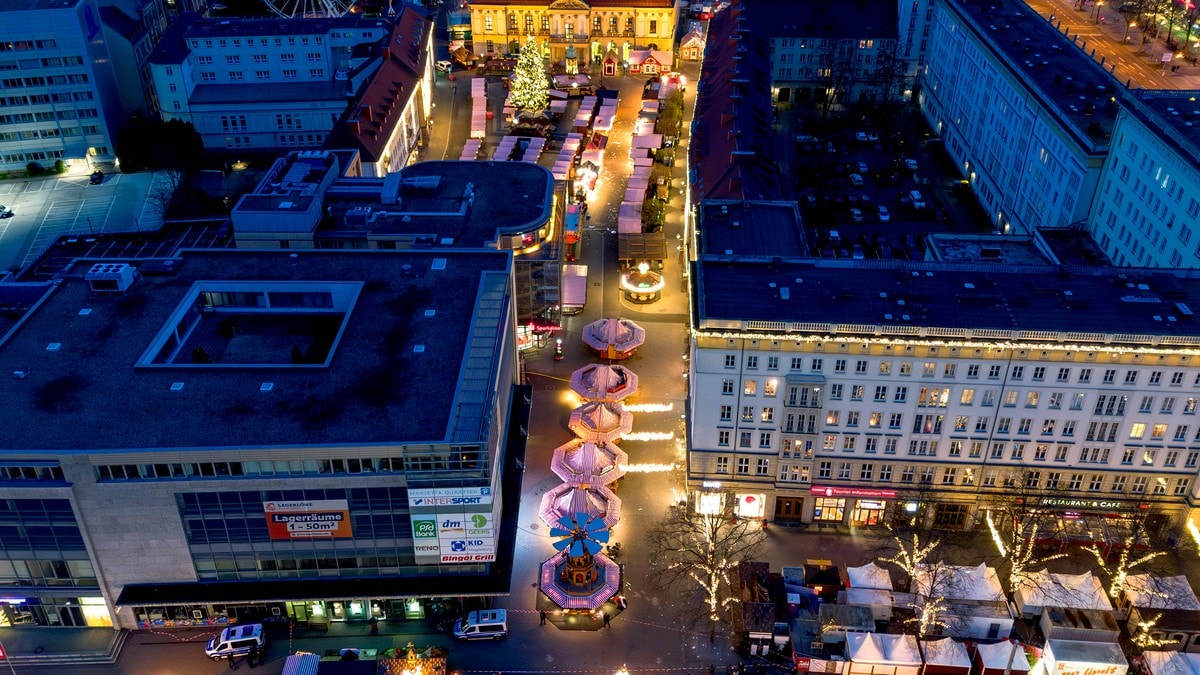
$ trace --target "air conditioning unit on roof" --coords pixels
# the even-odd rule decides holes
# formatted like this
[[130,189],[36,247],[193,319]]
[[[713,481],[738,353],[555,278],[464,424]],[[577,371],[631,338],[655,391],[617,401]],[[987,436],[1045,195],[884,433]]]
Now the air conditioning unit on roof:
[[132,284],[136,275],[136,270],[128,264],[120,263],[95,263],[85,275],[85,279],[89,282],[91,290],[95,292],[125,292]]

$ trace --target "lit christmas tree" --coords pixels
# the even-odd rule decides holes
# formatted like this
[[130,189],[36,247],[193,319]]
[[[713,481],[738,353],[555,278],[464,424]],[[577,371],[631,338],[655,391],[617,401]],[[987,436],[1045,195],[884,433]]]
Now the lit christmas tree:
[[518,60],[510,80],[510,101],[513,106],[522,111],[541,112],[546,108],[548,83],[541,53],[533,36],[528,36],[525,44],[520,52]]

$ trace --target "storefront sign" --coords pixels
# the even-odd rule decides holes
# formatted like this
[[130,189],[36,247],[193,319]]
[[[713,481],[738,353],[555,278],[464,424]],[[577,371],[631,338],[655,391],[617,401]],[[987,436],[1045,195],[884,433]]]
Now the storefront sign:
[[[460,488],[409,489],[409,500],[414,543],[413,549],[417,564],[463,563],[490,562],[495,556],[495,512],[500,506],[494,501],[490,487]],[[490,556],[489,560],[481,560],[476,556]]]
[[1044,497],[1041,501],[1042,506],[1058,508],[1083,509],[1108,510],[1116,510],[1128,508],[1128,505],[1115,501],[1110,501],[1094,499],[1081,499],[1049,497]]
[[852,487],[819,486],[815,485],[811,487],[810,492],[815,495],[827,497],[869,497],[890,499],[896,497],[896,492],[892,490],[886,490]]
[[316,500],[310,501],[276,502],[264,502],[264,510],[266,514],[269,536],[273,540],[284,540],[308,538],[352,538],[351,524],[347,500]]
[[441,563],[461,563],[484,562],[493,562],[495,559],[495,553],[490,554],[443,554],[441,557]]
[[488,505],[492,503],[491,487],[476,487],[474,488],[446,488],[424,489],[409,489],[408,494],[410,507],[468,506],[481,505]]
[[738,500],[737,509],[737,516],[745,518],[760,518],[764,517],[765,511],[765,496],[762,494],[740,494],[736,496]]
[[1119,675],[1127,670],[1116,665],[1067,664],[1060,662],[1055,675]]

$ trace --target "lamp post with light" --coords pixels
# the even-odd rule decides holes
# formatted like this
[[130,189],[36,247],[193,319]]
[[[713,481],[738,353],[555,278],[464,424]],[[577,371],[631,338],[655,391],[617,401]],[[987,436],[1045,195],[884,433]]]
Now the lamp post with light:
[[2,659],[9,665],[10,671],[12,675],[16,675],[15,667],[12,662],[8,654],[6,649],[0,641],[0,659]]

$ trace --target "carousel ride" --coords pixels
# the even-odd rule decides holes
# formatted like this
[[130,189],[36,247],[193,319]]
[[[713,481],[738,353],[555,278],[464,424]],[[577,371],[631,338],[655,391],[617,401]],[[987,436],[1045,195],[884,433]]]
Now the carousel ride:
[[542,591],[557,605],[565,610],[593,611],[617,594],[620,588],[620,567],[601,552],[609,538],[608,526],[603,520],[583,512],[562,517],[550,532],[551,536],[561,538],[552,544],[559,553],[543,563],[540,572]]

